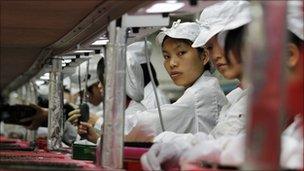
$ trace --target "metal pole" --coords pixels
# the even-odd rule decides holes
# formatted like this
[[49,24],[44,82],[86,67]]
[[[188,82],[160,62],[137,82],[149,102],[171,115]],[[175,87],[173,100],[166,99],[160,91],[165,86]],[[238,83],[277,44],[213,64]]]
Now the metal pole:
[[265,1],[261,2],[253,1],[252,11],[253,21],[249,26],[249,42],[251,50],[250,54],[251,58],[251,75],[250,77],[254,88],[250,98],[251,102],[248,118],[247,127],[246,150],[246,162],[242,169],[255,170],[277,170],[281,167],[279,165],[280,153],[280,137],[282,129],[282,120],[284,108],[283,104],[285,95],[284,94],[284,83],[285,85],[283,70],[284,55],[286,31],[285,23],[286,11],[286,1]]
[[[37,92],[34,86],[35,86],[33,82],[28,82],[30,83],[26,84],[26,103],[28,104],[32,103],[33,104],[37,104]],[[37,133],[37,131],[35,130],[31,130],[27,129],[26,132],[26,140],[29,141],[34,141],[36,137]]]
[[63,97],[62,76],[62,62],[60,58],[56,58],[52,59],[52,68],[50,73],[49,94],[49,103],[48,124],[48,135],[47,146],[49,150],[59,150],[62,146],[61,142],[63,133]]
[[106,73],[105,92],[104,127],[103,141],[102,146],[101,163],[102,167],[106,168],[115,169],[123,169],[123,148],[124,128],[124,124],[125,94],[125,79],[126,57],[126,29],[117,27],[115,21],[112,21],[108,27],[109,35],[109,42],[107,46],[106,65],[105,71]]

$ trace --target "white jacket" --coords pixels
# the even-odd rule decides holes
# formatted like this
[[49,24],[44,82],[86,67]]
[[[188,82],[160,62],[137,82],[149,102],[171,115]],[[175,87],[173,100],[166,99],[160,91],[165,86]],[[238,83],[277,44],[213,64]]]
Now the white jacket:
[[236,135],[244,131],[245,130],[246,118],[248,103],[248,97],[249,89],[242,90],[242,89],[238,87],[230,92],[227,96],[228,102],[221,110],[218,122],[214,129],[209,134],[216,138],[224,135],[227,136],[232,135],[230,136]]
[[[138,111],[143,111],[157,108],[157,104],[155,96],[153,90],[152,84],[151,82],[147,84],[144,89],[144,98],[141,102],[141,103],[136,102],[133,100],[130,102],[128,107],[126,108],[125,113],[126,115],[130,114],[134,114]],[[102,102],[99,106],[99,110],[101,110],[97,112],[96,110],[96,115],[100,117],[99,118],[96,122],[94,127],[100,130],[101,127],[103,123],[103,107]],[[168,98],[161,90],[157,88],[157,91],[160,105],[166,104],[170,104],[170,102]]]
[[[228,102],[222,91],[220,87],[217,79],[211,75],[209,71],[205,71],[191,87],[187,88],[182,96],[175,103],[171,104],[162,105],[161,109],[164,125],[166,131],[170,131],[178,133],[191,133],[204,132],[209,133],[213,128],[216,124],[221,108]],[[125,131],[125,133],[129,133],[133,130],[145,128],[149,128],[156,136],[162,132],[159,116],[157,109],[153,109],[142,112],[137,112],[136,114],[126,118],[126,122],[129,126],[128,130]],[[137,137],[143,137],[146,135],[139,135]],[[128,122],[132,121],[132,126]]]
[[[242,90],[241,88],[236,88],[226,95],[228,102],[225,106],[223,106],[220,112],[220,115],[216,125],[212,131],[211,130],[209,135],[201,136],[201,135],[197,136],[202,138],[196,138],[196,140],[201,139],[197,141],[205,141],[203,140],[218,138],[225,135],[226,136],[230,136],[236,135],[243,132],[245,128],[245,115],[247,112],[247,102],[249,89]],[[187,136],[188,135],[178,134],[174,134],[166,132],[162,134],[161,134],[154,139],[155,142],[169,142],[173,140],[174,139],[179,139],[179,137]],[[192,140],[191,138],[187,138],[190,143]]]
[[[157,108],[157,104],[153,89],[152,83],[150,82],[145,86],[144,91],[144,99],[140,102],[148,109],[146,110],[153,109]],[[160,106],[161,105],[166,104],[170,104],[169,98],[158,88],[156,88],[159,101]]]

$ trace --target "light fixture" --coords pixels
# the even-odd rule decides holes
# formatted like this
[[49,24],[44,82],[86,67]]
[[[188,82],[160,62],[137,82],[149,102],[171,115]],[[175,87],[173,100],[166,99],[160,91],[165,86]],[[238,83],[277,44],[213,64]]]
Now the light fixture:
[[74,51],[74,53],[91,53],[95,51],[92,50],[78,50]]
[[157,3],[152,6],[145,11],[148,13],[167,13],[175,11],[182,8],[184,5],[185,7],[185,3],[181,2],[179,2],[172,0],[167,0],[169,1],[158,3]]
[[94,44],[95,46],[100,45],[105,45],[110,41],[107,39],[100,39],[92,43],[93,46]]

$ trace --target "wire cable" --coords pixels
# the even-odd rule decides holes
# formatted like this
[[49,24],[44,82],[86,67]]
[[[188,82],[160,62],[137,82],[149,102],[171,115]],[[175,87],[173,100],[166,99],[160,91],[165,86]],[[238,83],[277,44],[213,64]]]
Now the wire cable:
[[146,55],[148,54],[147,49],[148,51],[147,46],[147,37],[145,37],[145,55],[147,63],[148,69],[149,74],[153,89],[156,99],[157,107],[160,120],[161,127],[163,132],[165,131],[165,130],[162,114],[160,108],[160,106],[157,92],[156,87],[155,81],[153,76],[152,73],[150,64],[150,60],[148,56]]

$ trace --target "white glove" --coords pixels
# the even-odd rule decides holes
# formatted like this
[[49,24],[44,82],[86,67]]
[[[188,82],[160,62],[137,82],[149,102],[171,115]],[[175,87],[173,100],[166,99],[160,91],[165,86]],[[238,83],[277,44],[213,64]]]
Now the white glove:
[[176,143],[157,143],[152,146],[148,152],[144,154],[141,158],[141,163],[144,170],[161,170],[161,165],[165,163],[166,163],[166,165],[171,167],[178,166],[178,160],[183,151],[187,149],[186,146],[180,146]]
[[283,135],[281,139],[282,142],[281,147],[281,155],[280,160],[281,166],[285,169],[303,169],[303,139],[300,141],[292,137]]
[[148,152],[144,154],[141,158],[141,163],[144,170],[161,170],[161,165],[164,164],[170,168],[174,167],[178,167],[178,162],[180,157],[183,152],[191,147],[191,143],[193,136],[192,134],[175,134],[167,132],[167,133],[162,135],[171,135],[171,139],[170,137],[171,142],[166,141],[167,139],[166,140],[161,138],[164,141],[160,141],[152,146]]
[[234,137],[227,138],[226,141],[227,141],[225,146],[222,150],[222,152],[220,158],[220,164],[227,166],[239,166],[244,162],[245,158],[245,135],[243,135],[245,134]]
[[221,150],[219,143],[217,140],[205,140],[203,141],[202,141],[186,152],[180,157],[179,163],[181,167],[181,170],[189,170],[189,168],[194,166],[195,165],[200,165],[200,162],[203,161],[207,161],[211,163],[216,163],[219,161]]

